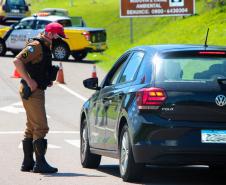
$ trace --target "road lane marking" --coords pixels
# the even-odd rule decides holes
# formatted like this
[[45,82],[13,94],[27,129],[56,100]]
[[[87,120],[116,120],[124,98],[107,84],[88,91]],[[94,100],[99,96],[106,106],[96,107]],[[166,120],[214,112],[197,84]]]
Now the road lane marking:
[[71,94],[84,101],[87,101],[87,98],[84,97],[70,89],[64,85],[62,84],[58,84],[59,88],[60,87]]
[[[51,144],[49,144],[47,145],[49,149],[61,149],[63,147]],[[22,149],[22,142],[21,142],[18,147],[20,149]]]
[[80,139],[74,140],[66,140],[65,138],[65,142],[66,142],[72,145],[78,147],[76,148],[80,148]]
[[[17,114],[21,113],[25,113],[25,108],[24,110],[23,103],[21,102],[17,102],[15,103],[8,105],[10,106],[1,107],[0,110],[1,111],[9,113]],[[51,118],[48,114],[47,117],[49,119]]]
[[26,112],[25,111],[23,107],[22,102],[17,102],[15,103],[8,105],[10,106],[1,107],[0,110],[1,111],[9,113],[17,114],[22,113]]
[[[48,134],[78,134],[81,132],[77,131],[49,131]],[[22,134],[25,132],[23,131],[0,131],[0,135],[16,134]]]

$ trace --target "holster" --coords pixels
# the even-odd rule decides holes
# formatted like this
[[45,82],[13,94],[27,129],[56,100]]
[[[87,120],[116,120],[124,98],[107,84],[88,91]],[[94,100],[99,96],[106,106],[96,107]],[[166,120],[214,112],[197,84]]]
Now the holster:
[[30,88],[27,83],[24,79],[21,79],[21,83],[23,86],[21,94],[22,98],[28,100],[28,99],[31,95],[32,93]]

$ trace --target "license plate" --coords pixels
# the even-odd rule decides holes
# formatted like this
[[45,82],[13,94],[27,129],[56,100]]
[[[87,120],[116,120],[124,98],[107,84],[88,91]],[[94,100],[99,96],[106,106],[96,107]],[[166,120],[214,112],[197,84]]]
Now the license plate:
[[11,16],[24,17],[24,14],[20,13],[9,13],[6,15],[10,17]]
[[12,9],[11,12],[14,13],[19,13],[20,11],[16,9]]
[[201,130],[201,142],[204,143],[226,143],[226,130]]

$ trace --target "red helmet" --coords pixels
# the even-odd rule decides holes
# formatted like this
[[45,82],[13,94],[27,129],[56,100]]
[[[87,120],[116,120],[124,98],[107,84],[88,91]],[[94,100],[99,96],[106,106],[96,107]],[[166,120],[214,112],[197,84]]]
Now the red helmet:
[[53,23],[50,23],[45,26],[45,30],[46,32],[55,33],[57,34],[61,37],[66,38],[64,31],[64,29],[62,25],[56,22],[51,22]]

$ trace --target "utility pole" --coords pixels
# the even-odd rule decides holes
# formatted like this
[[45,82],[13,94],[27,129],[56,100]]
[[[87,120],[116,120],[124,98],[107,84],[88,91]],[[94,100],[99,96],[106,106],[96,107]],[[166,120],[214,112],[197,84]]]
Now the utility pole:
[[133,36],[134,38],[133,29],[133,19],[134,18],[130,17],[130,43],[132,44],[134,40],[134,39]]
[[73,7],[74,5],[74,4],[73,0],[70,0],[70,7]]

